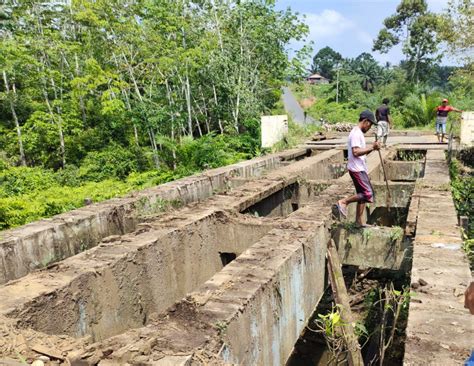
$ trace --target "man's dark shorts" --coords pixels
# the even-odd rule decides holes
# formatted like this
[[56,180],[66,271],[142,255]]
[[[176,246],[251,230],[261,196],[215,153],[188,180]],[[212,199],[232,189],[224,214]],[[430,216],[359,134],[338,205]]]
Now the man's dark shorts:
[[374,194],[373,189],[366,171],[362,171],[358,172],[348,171],[353,181],[357,194],[359,203],[370,203],[374,202]]

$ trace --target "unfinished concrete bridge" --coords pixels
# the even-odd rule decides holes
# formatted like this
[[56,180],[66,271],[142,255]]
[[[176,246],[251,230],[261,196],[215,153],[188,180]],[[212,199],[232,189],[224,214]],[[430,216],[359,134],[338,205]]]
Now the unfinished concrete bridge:
[[[410,303],[403,362],[408,365],[433,364],[446,365],[463,363],[472,348],[474,336],[472,319],[463,305],[463,293],[471,278],[469,265],[461,247],[462,242],[455,209],[449,188],[449,176],[443,145],[435,144],[431,136],[398,136],[382,154],[386,167],[392,200],[387,208],[387,192],[378,154],[369,154],[368,163],[377,199],[367,212],[367,220],[378,225],[367,235],[360,231],[352,231],[334,218],[333,207],[336,200],[354,191],[346,170],[343,140],[329,140],[213,170],[120,198],[89,206],[1,233],[0,250],[0,363],[14,365],[16,360],[35,360],[40,354],[59,364],[88,365],[201,365],[205,364],[284,365],[328,286],[326,270],[326,247],[331,238],[336,242],[341,260],[345,265],[409,272],[412,284],[422,279],[425,284]],[[403,160],[412,150],[418,153],[416,160]],[[394,226],[403,228],[403,235],[393,236]]]

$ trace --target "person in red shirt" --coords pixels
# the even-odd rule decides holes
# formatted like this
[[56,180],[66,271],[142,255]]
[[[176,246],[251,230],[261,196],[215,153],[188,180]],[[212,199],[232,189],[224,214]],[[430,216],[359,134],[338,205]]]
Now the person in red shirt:
[[438,137],[438,142],[443,143],[444,137],[446,133],[446,123],[449,112],[454,111],[460,113],[463,111],[448,105],[448,99],[443,99],[441,105],[436,108],[436,133]]

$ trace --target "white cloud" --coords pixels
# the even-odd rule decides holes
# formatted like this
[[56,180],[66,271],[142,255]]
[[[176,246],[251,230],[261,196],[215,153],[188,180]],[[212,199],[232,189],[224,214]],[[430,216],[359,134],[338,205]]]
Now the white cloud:
[[309,39],[318,43],[327,38],[331,38],[339,35],[347,30],[355,27],[355,24],[350,20],[335,10],[324,9],[320,14],[312,13],[307,13],[305,22],[309,27]]

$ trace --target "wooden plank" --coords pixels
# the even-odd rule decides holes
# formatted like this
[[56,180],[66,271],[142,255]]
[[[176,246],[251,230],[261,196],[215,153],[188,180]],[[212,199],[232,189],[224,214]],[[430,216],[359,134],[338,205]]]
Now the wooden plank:
[[362,366],[364,365],[359,343],[353,327],[353,318],[350,306],[350,301],[345,284],[340,261],[334,241],[332,238],[328,244],[327,256],[329,277],[334,297],[336,304],[341,305],[341,318],[343,322],[343,334],[348,352],[348,357],[349,365],[354,366]]

